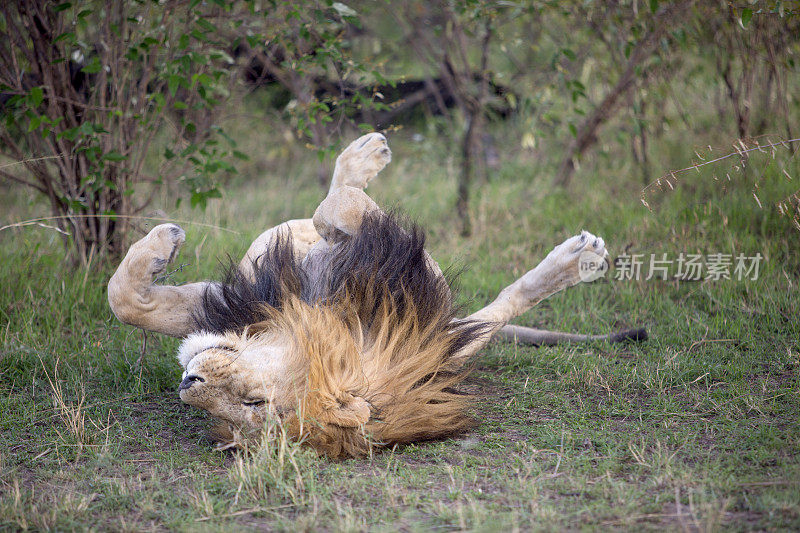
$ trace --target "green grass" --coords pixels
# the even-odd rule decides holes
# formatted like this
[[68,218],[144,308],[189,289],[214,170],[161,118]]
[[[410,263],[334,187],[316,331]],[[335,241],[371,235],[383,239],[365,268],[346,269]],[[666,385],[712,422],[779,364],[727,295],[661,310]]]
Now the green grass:
[[[175,390],[180,379],[175,340],[126,327],[115,320],[106,302],[105,284],[115,265],[97,264],[73,270],[65,260],[57,233],[32,225],[0,232],[0,450],[0,529],[352,530],[415,531],[466,529],[492,531],[596,528],[732,530],[800,528],[800,296],[800,233],[771,206],[794,190],[781,171],[800,177],[798,161],[783,153],[776,158],[753,156],[746,175],[727,166],[706,167],[682,180],[675,190],[650,195],[651,213],[639,202],[639,185],[625,153],[586,162],[568,191],[549,190],[552,162],[518,148],[514,131],[496,131],[505,161],[492,181],[474,185],[474,235],[458,237],[453,212],[457,163],[444,141],[414,143],[405,131],[390,138],[396,159],[367,191],[382,205],[400,207],[428,229],[430,250],[442,265],[462,265],[460,299],[470,311],[486,303],[560,241],[584,227],[604,237],[612,254],[742,253],[766,256],[758,281],[621,281],[611,278],[558,293],[518,320],[519,324],[590,333],[646,324],[651,340],[640,344],[594,344],[533,348],[495,342],[481,353],[465,388],[477,395],[475,429],[460,438],[387,450],[367,459],[331,462],[281,439],[280,428],[273,428],[272,440],[249,455],[214,451],[204,414],[180,403]],[[172,219],[191,220],[174,282],[213,277],[220,257],[240,254],[260,231],[285,219],[309,216],[323,193],[313,181],[313,155],[277,146],[259,154],[227,188],[225,201],[212,203],[205,213],[173,210],[174,197],[166,192],[161,205]],[[41,207],[18,191],[9,191],[4,224],[35,216]],[[693,154],[666,138],[657,164],[665,171],[682,166]],[[752,180],[760,179],[760,208],[752,197]],[[725,190],[714,177],[732,173]],[[255,145],[272,140],[246,138]]]

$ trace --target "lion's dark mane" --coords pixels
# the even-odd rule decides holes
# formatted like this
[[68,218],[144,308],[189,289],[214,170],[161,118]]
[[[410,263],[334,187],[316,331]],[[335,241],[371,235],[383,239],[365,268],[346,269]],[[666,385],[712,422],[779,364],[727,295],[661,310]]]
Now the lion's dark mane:
[[383,301],[390,301],[399,316],[403,316],[407,309],[413,309],[421,329],[436,325],[433,329],[449,331],[452,341],[447,352],[453,354],[486,331],[484,324],[462,322],[457,329],[451,323],[458,309],[454,305],[448,281],[431,268],[424,250],[425,234],[416,224],[402,223],[397,215],[379,212],[365,213],[359,232],[335,245],[320,259],[323,263],[312,268],[317,274],[311,280],[306,269],[297,261],[291,236],[277,239],[268,250],[253,262],[253,279],[243,275],[233,263],[227,266],[223,282],[212,285],[205,291],[201,307],[194,315],[198,329],[215,333],[242,332],[248,326],[270,320],[270,309],[281,309],[282,303],[291,293],[311,305],[322,305],[335,301],[346,301],[358,315],[359,320],[368,330]]

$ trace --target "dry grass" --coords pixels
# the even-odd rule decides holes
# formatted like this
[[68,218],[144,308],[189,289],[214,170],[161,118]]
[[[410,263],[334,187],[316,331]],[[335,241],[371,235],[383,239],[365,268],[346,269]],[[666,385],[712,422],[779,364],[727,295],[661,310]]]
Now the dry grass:
[[111,426],[109,413],[109,418],[104,424],[88,416],[85,409],[86,391],[81,383],[77,387],[76,399],[71,401],[67,399],[68,395],[64,392],[64,383],[59,377],[59,366],[60,360],[57,356],[53,365],[53,373],[52,378],[43,361],[42,362],[43,370],[50,387],[53,405],[58,418],[62,424],[62,428],[56,430],[62,445],[75,446],[78,455],[86,448],[107,448],[109,444]]
[[236,489],[234,504],[239,501],[256,502],[289,502],[293,505],[303,505],[307,504],[314,485],[314,473],[312,468],[314,453],[300,443],[290,440],[286,429],[279,420],[271,420],[266,423],[260,439],[254,444],[236,453],[228,476]]

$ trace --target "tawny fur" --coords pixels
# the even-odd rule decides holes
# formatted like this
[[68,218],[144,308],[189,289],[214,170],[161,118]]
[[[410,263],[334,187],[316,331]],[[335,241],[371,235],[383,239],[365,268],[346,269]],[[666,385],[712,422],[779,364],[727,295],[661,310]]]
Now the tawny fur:
[[447,308],[426,327],[420,323],[414,307],[410,305],[402,315],[396,312],[392,302],[384,299],[375,318],[376,322],[365,337],[361,336],[361,324],[352,307],[343,301],[331,306],[310,306],[294,298],[286,303],[282,315],[283,327],[292,332],[290,355],[307,365],[307,376],[299,404],[288,427],[317,450],[331,457],[356,456],[368,453],[370,448],[443,437],[460,432],[471,424],[467,411],[470,398],[452,391],[467,373],[462,369],[454,372],[448,364],[458,332],[447,326],[451,314]]
[[[320,453],[333,458],[360,456],[384,446],[445,437],[461,432],[473,423],[467,412],[472,398],[453,390],[468,373],[463,367],[454,367],[451,360],[457,346],[463,342],[461,328],[450,327],[451,311],[446,305],[425,324],[421,323],[417,310],[410,301],[401,314],[392,301],[385,297],[373,317],[373,325],[365,334],[353,299],[366,296],[361,293],[328,305],[310,305],[290,294],[278,309],[268,309],[269,319],[248,328],[240,335],[226,335],[227,345],[234,350],[210,351],[212,364],[203,365],[203,375],[212,376],[220,388],[193,387],[186,391],[186,402],[223,418],[214,435],[227,446],[267,421],[267,416],[279,417],[293,438],[304,440]],[[235,350],[256,349],[261,341],[268,344],[284,332],[288,349],[281,363],[291,376],[280,384],[263,383],[269,404],[261,416],[248,417],[250,407],[242,409],[243,417],[226,410],[258,390],[258,383],[234,388],[226,382],[232,376],[243,386],[242,374],[256,375],[238,363]]]
[[291,435],[331,457],[361,456],[376,447],[447,436],[464,430],[472,423],[467,413],[470,398],[453,390],[466,374],[465,365],[504,325],[548,296],[581,281],[586,256],[604,272],[607,254],[603,240],[585,232],[568,239],[548,254],[541,263],[504,289],[492,303],[463,319],[457,319],[448,286],[437,264],[424,250],[424,236],[414,228],[407,232],[384,221],[390,220],[362,190],[392,158],[384,136],[373,132],[354,141],[338,157],[330,192],[310,220],[291,221],[265,232],[255,241],[235,273],[233,285],[205,282],[174,286],[154,285],[153,279],[176,254],[185,237],[182,229],[170,223],[157,226],[143,239],[133,245],[109,283],[109,303],[119,320],[145,329],[185,338],[178,355],[185,370],[179,393],[184,402],[204,409],[221,422],[217,431],[225,446],[234,446],[265,425],[269,419],[281,419]]
[[[329,457],[360,456],[377,447],[447,436],[461,431],[469,425],[468,398],[452,389],[467,375],[461,361],[455,361],[460,350],[484,334],[487,324],[456,321],[450,290],[444,278],[427,264],[422,231],[414,227],[402,229],[391,215],[366,213],[358,231],[325,256],[325,275],[312,283],[293,261],[292,241],[277,241],[252,268],[253,278],[246,278],[236,269],[231,270],[226,282],[206,293],[197,326],[220,334],[191,336],[181,349],[180,359],[188,373],[181,395],[183,400],[231,424],[230,443],[264,422],[268,416],[279,416],[294,437],[301,439]],[[253,398],[263,398],[269,405],[253,405]],[[239,376],[234,384],[228,376]]]

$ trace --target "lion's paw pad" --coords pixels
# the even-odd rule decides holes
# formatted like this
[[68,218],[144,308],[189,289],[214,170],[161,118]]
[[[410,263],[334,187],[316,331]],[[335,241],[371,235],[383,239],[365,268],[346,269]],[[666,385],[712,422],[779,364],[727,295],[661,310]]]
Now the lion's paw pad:
[[350,144],[337,158],[337,165],[344,177],[344,185],[365,188],[368,182],[376,176],[391,160],[391,153],[385,135],[376,132],[361,136]]
[[155,227],[141,240],[132,246],[129,254],[134,253],[139,256],[137,263],[145,263],[150,275],[160,274],[175,257],[180,247],[185,241],[185,231],[176,224],[162,224]]
[[608,269],[608,253],[603,239],[583,230],[579,235],[570,238],[550,252],[545,261],[551,264],[552,268],[561,272],[570,285],[583,281],[589,282],[603,276]]

